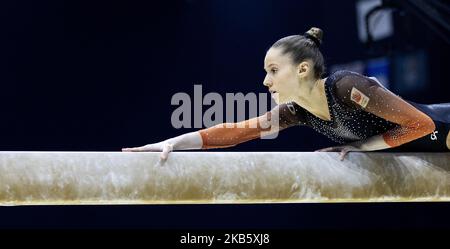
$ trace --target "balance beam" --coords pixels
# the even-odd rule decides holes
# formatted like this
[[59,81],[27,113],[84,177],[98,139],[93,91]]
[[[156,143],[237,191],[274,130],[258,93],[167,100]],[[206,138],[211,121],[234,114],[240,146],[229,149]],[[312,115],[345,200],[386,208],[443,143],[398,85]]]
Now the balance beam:
[[450,153],[350,153],[344,161],[340,161],[338,153],[312,152],[172,152],[167,161],[162,163],[159,158],[159,153],[153,152],[138,153],[110,152],[0,152],[0,205],[59,205],[82,204],[174,204],[187,203],[191,204],[222,203],[288,203],[311,202],[391,202],[414,201],[450,201]]

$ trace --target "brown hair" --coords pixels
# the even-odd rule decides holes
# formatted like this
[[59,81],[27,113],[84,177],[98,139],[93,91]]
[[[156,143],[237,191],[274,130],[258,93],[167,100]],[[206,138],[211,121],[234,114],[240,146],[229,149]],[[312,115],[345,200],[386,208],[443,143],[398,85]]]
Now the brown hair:
[[325,70],[325,65],[323,56],[319,49],[320,44],[321,45],[323,37],[323,31],[319,28],[313,27],[302,35],[295,35],[289,36],[282,38],[273,44],[271,48],[281,48],[283,54],[287,54],[293,59],[293,63],[297,64],[307,59],[313,60],[315,77],[320,78],[324,74]]

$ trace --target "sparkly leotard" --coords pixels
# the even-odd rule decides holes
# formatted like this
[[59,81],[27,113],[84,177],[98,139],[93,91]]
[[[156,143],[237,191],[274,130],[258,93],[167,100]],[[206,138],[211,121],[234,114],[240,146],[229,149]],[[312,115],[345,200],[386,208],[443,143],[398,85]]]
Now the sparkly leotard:
[[[321,119],[294,103],[287,104],[289,109],[297,118],[298,124],[308,126],[321,133],[338,143],[343,144],[368,138],[375,135],[382,134],[388,131],[396,128],[398,129],[400,125],[389,121],[363,109],[351,101],[350,92],[351,87],[355,85],[355,81],[362,82],[364,80],[367,86],[360,84],[359,87],[362,92],[366,88],[378,83],[372,79],[350,71],[338,71],[326,79],[325,84],[325,91],[331,118],[330,122],[322,119]],[[450,104],[427,105],[423,105],[408,101],[406,101],[432,118],[436,126],[436,131],[432,137],[428,135],[397,147],[396,150],[400,150],[441,151],[448,151],[445,140],[450,128]],[[383,112],[388,108],[393,112],[401,113],[402,111],[399,107],[389,103],[380,103],[377,112]],[[288,120],[294,120],[291,116]]]
[[395,151],[449,151],[446,144],[446,137],[450,129],[450,103],[429,105],[418,104],[410,101],[406,101],[395,95],[381,85],[376,79],[367,77],[351,71],[339,71],[330,75],[325,81],[325,92],[331,119],[326,121],[311,113],[294,102],[281,104],[269,112],[262,116],[241,122],[241,128],[224,128],[224,124],[217,125],[200,131],[203,142],[203,148],[229,147],[261,136],[261,131],[268,131],[259,126],[260,122],[272,122],[274,117],[278,117],[278,126],[280,130],[297,125],[303,125],[308,126],[325,135],[337,143],[344,144],[356,141],[361,141],[376,135],[382,135],[386,143]]
[[328,107],[330,111],[331,120],[327,121],[317,117],[294,103],[288,104],[295,106],[296,115],[303,118],[301,119],[300,124],[308,126],[325,135],[335,142],[342,144],[360,140],[379,134],[381,134],[393,128],[398,125],[378,117],[373,114],[360,109],[354,108],[344,103],[339,96],[336,95],[336,83],[342,79],[346,74],[343,70],[338,73],[336,73],[327,78],[325,82],[325,92],[328,103]]

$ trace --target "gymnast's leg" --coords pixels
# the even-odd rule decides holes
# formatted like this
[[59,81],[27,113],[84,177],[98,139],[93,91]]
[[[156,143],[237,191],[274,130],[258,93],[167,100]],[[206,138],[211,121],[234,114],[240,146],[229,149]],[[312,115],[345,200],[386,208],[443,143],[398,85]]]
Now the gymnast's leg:
[[[450,127],[450,103],[443,103],[439,104],[423,105],[422,106],[425,112],[426,113],[431,116],[432,119],[437,120],[444,123],[446,127]],[[447,133],[447,134],[445,142],[447,149],[450,150],[450,128]]]
[[429,104],[421,104],[410,101],[408,101],[409,103],[429,116],[434,120],[436,120],[445,123],[450,124],[450,103]]
[[[440,134],[444,134],[445,138],[437,142],[442,149],[443,146],[446,147],[446,151],[450,150],[450,103],[428,104],[421,104],[410,101],[407,101],[411,104],[418,109],[426,114],[434,121],[436,126],[436,131]],[[421,138],[416,141],[412,144],[420,144],[424,148],[431,149],[431,147],[436,147],[437,150],[439,150],[434,142],[430,144],[430,140]]]

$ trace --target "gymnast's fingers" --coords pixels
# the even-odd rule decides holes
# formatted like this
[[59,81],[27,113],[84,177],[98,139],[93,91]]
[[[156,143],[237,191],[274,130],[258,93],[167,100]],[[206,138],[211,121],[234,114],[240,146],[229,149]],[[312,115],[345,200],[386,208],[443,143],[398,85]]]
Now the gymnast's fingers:
[[141,151],[140,147],[137,147],[133,148],[122,148],[122,152],[137,152]]
[[332,152],[337,150],[333,147],[327,147],[329,148],[325,148],[318,150],[315,151],[317,152]]
[[127,148],[123,148],[122,151],[125,152],[137,152],[154,151],[162,151],[161,146],[159,146],[156,144],[148,144],[148,145],[137,147]]
[[165,145],[164,143],[162,154],[161,152],[160,158],[165,161],[166,159],[167,161],[168,155],[173,149],[173,146],[171,144],[167,143]]
[[341,154],[340,160],[343,161],[345,157],[349,151],[349,150],[345,148],[341,151],[340,155]]

